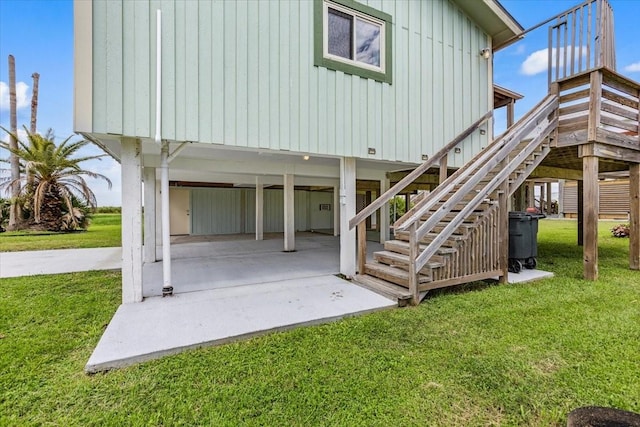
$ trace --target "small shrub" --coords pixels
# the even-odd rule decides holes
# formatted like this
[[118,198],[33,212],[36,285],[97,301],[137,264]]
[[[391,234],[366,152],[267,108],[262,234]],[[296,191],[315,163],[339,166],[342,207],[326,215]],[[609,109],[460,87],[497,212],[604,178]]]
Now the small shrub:
[[624,238],[622,237],[629,237],[630,233],[630,231],[629,224],[619,224],[612,228],[611,232],[614,237]]

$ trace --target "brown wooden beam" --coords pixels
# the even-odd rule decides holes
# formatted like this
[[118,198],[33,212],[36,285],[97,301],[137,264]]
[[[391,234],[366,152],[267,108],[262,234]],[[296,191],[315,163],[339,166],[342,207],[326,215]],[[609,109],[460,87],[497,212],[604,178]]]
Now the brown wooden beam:
[[584,246],[584,188],[583,181],[579,180],[577,183],[577,246]]
[[[500,193],[498,197],[499,205],[498,219],[499,221],[498,229],[499,243],[498,247],[499,253],[499,268],[503,271],[499,277],[499,282],[505,285],[508,281],[508,263],[509,241],[509,211],[507,202],[508,198],[509,180],[507,179],[500,185]],[[503,169],[507,167],[507,160],[503,160],[501,165]]]
[[619,161],[625,162],[640,163],[640,150],[634,149],[630,149],[616,146],[597,143],[592,144],[586,144],[578,147],[578,157],[592,156]]
[[630,268],[634,270],[640,270],[640,164],[632,164],[629,169],[630,181],[629,185],[630,195],[630,243],[629,255],[630,261]]
[[588,132],[588,141],[596,141],[596,132],[600,124],[601,105],[602,93],[602,71],[598,70],[592,72],[590,77],[589,100]]
[[439,163],[439,183],[443,182],[447,179],[448,175],[448,171],[447,167],[448,161],[448,155],[443,155]]
[[583,251],[584,267],[584,278],[588,280],[598,280],[598,229],[599,207],[598,157],[589,156],[583,158],[584,208],[584,247]]
[[[415,184],[439,184],[439,173],[437,169],[432,169],[435,173],[426,173],[416,178],[413,182]],[[387,174],[387,178],[393,183],[398,182],[408,175],[408,172],[392,172]]]
[[557,167],[545,166],[538,166],[533,172],[530,176],[530,178],[552,178],[556,179],[577,180],[582,180],[582,169],[578,170]]

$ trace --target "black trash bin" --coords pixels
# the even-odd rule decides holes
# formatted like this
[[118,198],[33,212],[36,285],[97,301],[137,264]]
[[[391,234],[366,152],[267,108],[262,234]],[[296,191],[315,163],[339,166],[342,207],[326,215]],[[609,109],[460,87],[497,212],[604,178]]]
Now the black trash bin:
[[529,269],[535,268],[537,264],[537,244],[538,218],[545,218],[545,215],[525,212],[509,212],[509,272],[519,273],[522,270],[523,266]]

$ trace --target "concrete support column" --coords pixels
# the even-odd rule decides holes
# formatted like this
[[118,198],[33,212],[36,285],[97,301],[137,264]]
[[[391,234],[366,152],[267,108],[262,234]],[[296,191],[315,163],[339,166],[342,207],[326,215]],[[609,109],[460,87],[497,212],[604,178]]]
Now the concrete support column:
[[546,186],[543,182],[540,186],[540,213],[546,213],[545,204],[547,202],[546,193]]
[[336,236],[340,235],[340,223],[341,219],[340,214],[341,211],[340,206],[340,186],[334,186],[333,189],[333,235]]
[[630,189],[630,243],[629,253],[630,261],[630,268],[633,270],[640,270],[640,164],[632,164],[629,169],[630,177],[629,187]]
[[121,145],[122,221],[122,303],[142,302],[142,197],[141,184],[142,180],[141,145],[139,140],[135,138],[122,138]]
[[547,210],[547,214],[551,214],[552,212],[551,206],[552,200],[552,184],[551,182],[547,182],[546,186],[546,190]]
[[[381,219],[379,224],[380,238],[380,243],[382,244],[389,239],[390,217],[389,207],[389,203],[385,203],[379,210]],[[380,193],[379,197],[387,191],[390,187],[390,180],[386,177],[380,180]]]
[[584,278],[588,280],[598,280],[598,231],[599,203],[598,158],[593,156],[583,157],[584,200],[587,202],[584,205],[584,247],[583,251],[584,255]]
[[156,169],[152,167],[144,167],[143,171],[144,179],[144,243],[143,258],[145,263],[151,263],[156,261],[156,175]]
[[256,177],[255,205],[255,240],[264,240],[264,186],[261,177]]
[[294,191],[294,174],[285,174],[284,177],[284,252],[290,252],[295,251],[295,214]]
[[340,236],[340,273],[348,277],[355,277],[356,269],[356,228],[349,230],[349,220],[355,216],[356,212],[356,159],[344,157],[340,159],[340,227],[341,231]]

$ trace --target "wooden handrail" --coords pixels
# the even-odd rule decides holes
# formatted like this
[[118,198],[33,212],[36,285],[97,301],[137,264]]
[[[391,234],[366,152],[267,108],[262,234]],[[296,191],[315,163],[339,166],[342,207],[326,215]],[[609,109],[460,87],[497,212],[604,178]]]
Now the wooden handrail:
[[384,193],[361,211],[349,221],[349,229],[353,229],[357,225],[375,212],[388,202],[406,187],[430,168],[439,162],[441,158],[472,133],[482,124],[493,116],[493,111],[489,111],[446,145],[429,159],[415,169],[396,184]]
[[540,110],[547,110],[556,97],[553,95],[548,95],[533,108],[522,117],[518,122],[513,125],[498,139],[496,139],[480,152],[470,161],[460,168],[444,182],[411,209],[394,224],[394,229],[404,231],[409,227],[411,223],[417,220],[445,195],[451,191],[455,186],[473,172],[478,165],[482,165],[506,144],[518,137],[522,134],[531,131],[535,125],[532,121],[532,117],[540,115]]

